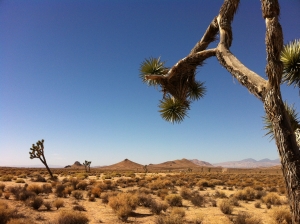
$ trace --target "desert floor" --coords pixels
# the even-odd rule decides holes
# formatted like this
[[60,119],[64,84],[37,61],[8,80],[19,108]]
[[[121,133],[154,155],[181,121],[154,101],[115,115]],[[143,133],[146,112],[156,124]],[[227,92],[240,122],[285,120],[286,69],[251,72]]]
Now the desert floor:
[[[30,169],[0,168],[0,219],[0,223],[70,223],[137,223],[202,223],[206,224],[247,223],[261,223],[265,224],[289,222],[288,206],[281,172],[254,170],[250,173],[242,170],[231,172],[182,172],[136,173],[132,171],[100,171],[92,169],[89,174],[81,170],[74,170],[54,169],[56,180],[51,180],[45,169]],[[164,205],[166,209],[158,212],[153,211],[154,206],[153,202]],[[88,218],[88,222],[83,220],[77,222],[69,220],[81,216]],[[42,202],[34,208],[34,201],[37,197],[42,198]],[[68,210],[74,217],[61,218]],[[135,202],[127,202],[131,199],[122,197],[127,194]],[[57,200],[64,206],[56,208]],[[224,211],[220,210],[223,205]],[[119,196],[121,201],[117,202]]]

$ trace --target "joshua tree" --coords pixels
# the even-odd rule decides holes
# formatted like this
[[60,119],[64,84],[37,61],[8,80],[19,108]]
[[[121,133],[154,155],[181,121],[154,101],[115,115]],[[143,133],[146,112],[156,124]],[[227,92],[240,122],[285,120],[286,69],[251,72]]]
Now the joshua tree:
[[[286,111],[281,95],[280,87],[283,71],[283,64],[280,60],[280,56],[283,46],[283,36],[281,26],[279,22],[280,7],[277,0],[261,0],[262,11],[262,15],[265,20],[266,28],[265,40],[267,57],[267,63],[265,71],[268,78],[267,80],[249,69],[238,60],[230,50],[233,38],[233,34],[231,24],[233,20],[239,4],[239,0],[225,0],[218,14],[212,21],[205,32],[203,36],[187,56],[180,60],[170,69],[164,66],[164,62],[159,59],[150,58],[141,64],[140,73],[142,80],[150,85],[156,85],[161,86],[163,94],[163,99],[160,104],[161,111],[161,116],[168,121],[175,122],[181,122],[184,118],[190,108],[190,103],[195,100],[200,99],[205,94],[205,88],[201,82],[195,80],[195,76],[197,67],[202,65],[207,58],[215,56],[223,67],[242,85],[263,103],[266,115],[271,122],[278,150],[281,160],[283,174],[287,190],[289,202],[292,214],[293,223],[300,223],[300,153],[297,145],[295,136],[288,113]],[[217,34],[219,34],[219,42],[216,48],[207,49],[208,45],[216,39]]]
[[147,165],[144,165],[143,168],[146,174],[147,172],[148,174],[148,169]]
[[42,140],[37,142],[35,146],[35,144],[32,144],[32,148],[29,149],[32,150],[28,153],[30,154],[30,159],[39,158],[40,160],[45,166],[52,179],[53,179],[53,175],[50,169],[47,164],[46,159],[44,155],[44,141],[42,138]]
[[86,161],[82,164],[86,167],[85,168],[86,172],[90,172],[90,167],[91,161],[84,160]]

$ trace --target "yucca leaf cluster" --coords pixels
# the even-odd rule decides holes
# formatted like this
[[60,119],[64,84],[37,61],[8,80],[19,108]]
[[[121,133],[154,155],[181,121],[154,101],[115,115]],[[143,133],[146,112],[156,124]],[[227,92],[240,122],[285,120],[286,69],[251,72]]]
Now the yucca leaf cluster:
[[[143,61],[140,66],[140,77],[144,83],[146,83],[150,86],[160,86],[163,93],[163,98],[159,104],[159,111],[163,119],[170,122],[175,123],[180,123],[188,115],[188,111],[190,107],[191,102],[197,100],[201,98],[205,95],[206,89],[203,82],[197,81],[195,79],[196,71],[194,66],[184,68],[179,71],[176,71],[176,75],[172,76],[170,79],[167,75],[170,69],[166,67],[164,62],[159,58],[150,57],[150,58]],[[159,77],[155,79],[148,79],[152,75]]]
[[33,144],[32,145],[32,146],[30,149],[29,155],[30,153],[30,159],[39,158],[41,158],[43,156],[44,152],[44,140],[43,138],[40,142],[40,140],[35,144],[37,145]]
[[284,47],[281,53],[281,57],[280,60],[282,61],[283,65],[283,74],[282,81],[290,85],[294,84],[294,86],[296,86],[300,87],[300,39],[292,41],[291,42],[284,46]]

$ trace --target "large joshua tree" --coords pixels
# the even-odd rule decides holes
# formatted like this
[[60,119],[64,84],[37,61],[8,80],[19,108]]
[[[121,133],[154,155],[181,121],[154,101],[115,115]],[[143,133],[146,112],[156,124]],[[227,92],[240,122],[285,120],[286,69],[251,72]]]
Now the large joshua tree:
[[29,153],[30,155],[30,159],[38,158],[45,166],[48,172],[52,179],[53,179],[53,175],[49,167],[48,167],[44,153],[44,139],[41,139],[43,140],[37,142],[36,145],[34,144],[33,143]]
[[[266,31],[265,40],[267,56],[267,63],[265,71],[268,78],[267,80],[249,69],[238,60],[230,50],[233,35],[231,24],[239,4],[239,0],[225,0],[218,14],[209,25],[203,36],[200,40],[186,57],[180,60],[171,68],[166,68],[163,62],[158,59],[151,58],[142,62],[140,70],[140,75],[143,81],[151,85],[157,85],[161,86],[163,94],[163,99],[160,104],[162,118],[172,122],[179,122],[183,120],[187,113],[190,103],[204,96],[205,89],[202,83],[195,80],[196,68],[202,65],[207,58],[215,56],[223,67],[256,97],[262,102],[267,116],[271,122],[274,133],[274,137],[281,160],[283,174],[287,190],[289,202],[294,224],[300,222],[300,154],[299,149],[296,143],[295,135],[289,117],[282,100],[280,87],[283,71],[283,64],[280,60],[280,56],[283,46],[283,36],[281,26],[278,19],[280,12],[279,4],[277,0],[261,0],[262,14],[266,24]],[[216,48],[207,49],[208,45],[215,40],[218,33],[219,35],[219,42]]]

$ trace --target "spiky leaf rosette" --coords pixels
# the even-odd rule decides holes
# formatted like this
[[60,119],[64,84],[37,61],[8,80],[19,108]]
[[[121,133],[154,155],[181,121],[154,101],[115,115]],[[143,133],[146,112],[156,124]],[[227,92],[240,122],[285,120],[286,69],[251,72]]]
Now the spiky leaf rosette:
[[288,83],[286,84],[290,85],[294,84],[296,86],[300,87],[300,38],[299,40],[295,40],[284,46],[284,47],[281,53],[281,57],[280,59],[282,62],[284,67],[283,70],[283,82]]
[[[290,105],[287,104],[287,102],[284,102],[284,105],[289,117],[292,128],[294,132],[295,132],[297,128],[300,128],[300,124],[298,116],[298,114],[295,109],[294,106],[294,104]],[[269,135],[271,139],[275,139],[274,138],[273,126],[271,120],[266,116],[263,117],[264,123],[264,129],[268,131],[267,132],[265,135],[265,136]]]
[[174,122],[179,123],[184,120],[184,119],[187,115],[188,106],[187,102],[184,102],[177,100],[173,97],[166,97],[166,98],[160,101],[160,103],[159,108],[160,108],[159,112],[161,113],[161,117],[166,121],[174,123]]
[[203,97],[204,97],[204,96],[206,92],[206,87],[205,87],[203,82],[196,81],[192,83],[191,83],[189,87],[188,97],[192,100],[198,100]]
[[144,82],[151,86],[151,85],[155,85],[154,86],[159,84],[159,81],[155,80],[146,79],[145,76],[148,75],[161,75],[166,74],[168,69],[164,66],[165,62],[163,62],[160,60],[160,56],[159,58],[154,58],[150,57],[149,59],[146,59],[141,63],[140,68],[140,77],[142,80]]

